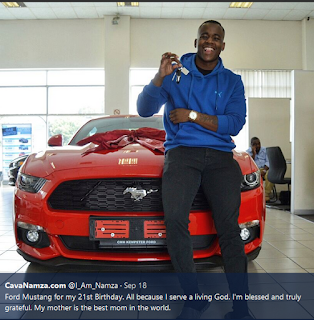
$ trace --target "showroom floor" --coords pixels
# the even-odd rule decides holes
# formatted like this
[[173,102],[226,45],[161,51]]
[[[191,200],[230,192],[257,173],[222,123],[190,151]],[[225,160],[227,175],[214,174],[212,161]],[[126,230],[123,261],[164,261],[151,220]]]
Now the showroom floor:
[[[267,208],[266,217],[266,227],[264,237],[263,247],[259,256],[255,261],[249,262],[249,273],[314,273],[314,223],[303,218],[291,214],[287,211],[276,210]],[[12,212],[13,192],[14,188],[10,186],[2,186],[0,189],[0,273],[13,272],[21,273],[28,272],[56,272],[53,270],[48,270],[48,268],[28,263],[17,253],[15,243],[12,226]],[[209,272],[223,272],[221,267],[210,269]]]

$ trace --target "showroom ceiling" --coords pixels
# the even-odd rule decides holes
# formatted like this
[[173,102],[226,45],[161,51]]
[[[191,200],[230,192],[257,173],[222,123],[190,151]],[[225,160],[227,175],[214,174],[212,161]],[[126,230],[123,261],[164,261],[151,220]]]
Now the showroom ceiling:
[[121,16],[126,15],[138,19],[143,18],[195,19],[225,19],[248,20],[260,20],[299,21],[309,17],[314,19],[314,2],[254,2],[250,9],[229,8],[230,2],[139,2],[139,7],[118,7],[116,2],[24,2],[27,7],[15,8],[7,8],[0,2],[0,20],[23,20],[56,19],[96,19],[103,18],[104,15],[114,15],[118,14]]

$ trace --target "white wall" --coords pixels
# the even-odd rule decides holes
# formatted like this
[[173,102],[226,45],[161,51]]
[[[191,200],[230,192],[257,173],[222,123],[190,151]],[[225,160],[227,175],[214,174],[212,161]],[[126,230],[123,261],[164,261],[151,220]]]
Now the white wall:
[[248,98],[248,107],[249,139],[256,136],[260,139],[261,145],[265,147],[276,146],[280,146],[286,159],[291,159],[290,127],[290,99],[286,99],[282,98],[278,99],[274,98]]
[[[105,68],[106,78],[106,114],[113,114],[115,109],[120,109],[121,114],[128,113],[129,81],[128,68],[158,68],[162,53],[166,51],[173,51],[179,55],[189,52],[195,52],[194,41],[197,35],[197,29],[204,20],[192,19],[131,19],[127,16],[121,17],[118,25],[111,25],[112,16],[105,16],[104,19],[44,20],[28,20],[0,21],[0,69],[17,68]],[[301,49],[303,36],[310,38],[314,33],[314,28],[308,28],[309,24],[293,21],[228,20],[220,20],[226,31],[226,48],[222,55],[225,67],[232,69],[302,69],[304,53]],[[307,66],[314,65],[314,56],[309,55],[312,51],[311,47],[307,47]],[[118,107],[114,106],[114,102],[119,103]]]
[[314,71],[300,71],[293,71],[292,84],[293,89],[292,102],[292,124],[293,128],[292,143],[292,178],[293,182],[292,187],[291,212],[297,214],[301,214],[314,213],[314,189],[313,185],[314,177],[314,167],[313,163],[314,155],[313,141],[314,133],[313,127],[314,111],[314,92],[313,88],[314,78]]
[[[291,160],[290,124],[290,99],[262,98],[261,99],[255,98],[248,98],[248,108],[249,140],[256,135],[259,138],[263,147],[279,146],[287,160]],[[277,192],[289,190],[288,189],[287,185],[276,185]],[[286,177],[291,177],[291,165],[287,163]]]
[[[116,45],[121,45],[121,39],[117,37],[107,41],[105,34],[105,19],[46,20],[28,20],[0,21],[0,37],[1,41],[0,54],[0,68],[48,68],[79,67],[105,67],[105,46],[110,45],[114,51]],[[294,21],[227,20],[220,20],[226,31],[226,50],[221,54],[227,68],[259,69],[302,69],[302,23]],[[165,51],[173,51],[180,55],[186,52],[195,52],[194,43],[198,26],[205,20],[191,19],[129,19],[129,25],[122,23],[115,27],[130,34],[130,48],[125,47],[126,58],[131,60],[131,67],[135,68],[144,67],[158,67],[161,55]],[[314,30],[309,28],[306,35],[308,39],[313,39]],[[308,54],[308,59],[313,59]]]
[[[111,114],[118,108],[122,114],[128,113],[129,81],[128,68],[158,68],[162,53],[166,51],[173,51],[179,55],[189,52],[195,52],[194,43],[199,25],[205,20],[191,19],[131,19],[127,16],[121,17],[119,25],[113,26],[110,22],[113,17],[105,15],[104,19],[28,20],[0,21],[0,69],[13,68],[102,68],[106,67],[106,104],[106,113]],[[226,48],[222,55],[225,67],[232,69],[301,69],[304,63],[302,59],[306,58],[306,65],[314,67],[314,54],[310,55],[314,49],[310,46],[305,47],[307,54],[302,49],[304,44],[303,38],[309,39],[314,37],[314,28],[304,22],[288,21],[233,20],[220,20],[226,31]],[[119,101],[117,108],[112,104]]]
[[[301,22],[290,21],[230,20],[220,20],[225,29],[226,33],[225,39],[226,45],[226,49],[221,55],[227,68],[238,69],[302,69],[302,50],[298,49],[302,47],[302,27]],[[162,54],[167,51],[172,51],[179,55],[179,56],[187,52],[195,52],[194,43],[199,25],[205,20],[155,19],[131,19],[131,65],[133,68],[138,67],[158,67],[160,60]]]
[[104,45],[105,41],[104,32],[104,19],[78,19],[74,20],[18,20],[10,21],[0,20],[0,69],[13,68],[87,68],[104,67]]

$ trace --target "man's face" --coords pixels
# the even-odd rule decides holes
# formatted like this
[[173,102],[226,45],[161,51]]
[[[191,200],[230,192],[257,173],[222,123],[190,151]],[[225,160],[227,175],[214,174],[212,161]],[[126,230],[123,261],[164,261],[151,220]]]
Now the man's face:
[[257,140],[253,140],[252,144],[251,145],[252,149],[254,148],[256,151],[256,153],[259,153],[261,146],[260,140],[258,138]]
[[225,47],[224,38],[224,34],[223,30],[219,24],[213,23],[206,23],[198,30],[198,38],[196,39],[194,44],[197,49],[197,56],[196,60],[197,64],[200,68],[206,69],[210,69],[210,67],[215,67],[218,61],[219,56],[221,52]]

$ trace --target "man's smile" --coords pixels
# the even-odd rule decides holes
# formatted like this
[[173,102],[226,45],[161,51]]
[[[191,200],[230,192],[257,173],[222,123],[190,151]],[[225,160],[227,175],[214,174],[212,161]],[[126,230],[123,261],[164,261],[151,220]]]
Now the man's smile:
[[205,47],[204,50],[205,54],[209,54],[213,53],[215,49],[211,47]]

